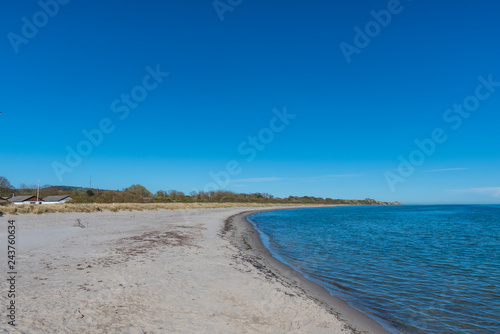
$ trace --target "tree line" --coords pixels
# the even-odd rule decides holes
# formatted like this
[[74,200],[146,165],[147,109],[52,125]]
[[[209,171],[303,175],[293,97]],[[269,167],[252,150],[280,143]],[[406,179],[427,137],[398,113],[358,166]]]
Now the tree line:
[[[283,198],[276,197],[267,193],[237,193],[230,191],[222,190],[207,192],[203,191],[197,192],[194,191],[189,194],[176,190],[160,190],[153,194],[143,186],[139,184],[134,184],[122,190],[109,190],[79,187],[43,185],[40,189],[40,198],[55,195],[70,195],[73,203],[167,203],[171,202],[180,203],[196,203],[194,202],[207,203],[213,202],[222,203],[262,203],[285,204],[319,204],[328,205],[333,204],[370,205],[377,205],[400,204],[397,202],[382,202],[367,198],[362,200],[350,199],[338,199],[307,196],[291,196]],[[29,195],[36,195],[37,189],[36,185],[27,186],[22,184],[17,188],[13,187],[5,177],[0,176],[0,196],[9,197],[15,194],[16,196]]]

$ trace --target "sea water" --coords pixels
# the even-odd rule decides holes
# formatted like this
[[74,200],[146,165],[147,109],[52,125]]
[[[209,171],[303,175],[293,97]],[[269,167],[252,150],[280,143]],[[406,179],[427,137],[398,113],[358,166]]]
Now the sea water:
[[339,296],[378,321],[392,332],[425,333],[500,333],[500,205],[450,205],[406,206],[356,206],[296,209],[258,213],[248,218],[260,233],[264,244],[277,259],[299,271],[307,278],[325,287],[331,294]]

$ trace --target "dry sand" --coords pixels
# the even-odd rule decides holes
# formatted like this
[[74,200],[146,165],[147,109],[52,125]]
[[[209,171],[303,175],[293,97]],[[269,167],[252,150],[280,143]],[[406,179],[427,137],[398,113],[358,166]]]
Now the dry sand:
[[[166,211],[79,213],[58,213],[42,215],[11,215],[0,217],[1,230],[0,234],[2,278],[0,331],[15,333],[306,333],[384,333],[382,327],[368,318],[271,258],[261,246],[256,233],[240,213],[250,208],[226,208]],[[7,324],[6,309],[9,301],[7,280],[7,222],[10,218],[16,220],[16,328]],[[78,218],[83,227],[75,226]]]

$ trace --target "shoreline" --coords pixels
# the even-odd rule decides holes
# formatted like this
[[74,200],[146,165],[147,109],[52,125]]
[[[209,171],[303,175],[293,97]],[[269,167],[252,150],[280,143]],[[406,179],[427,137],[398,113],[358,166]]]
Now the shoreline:
[[[260,242],[259,234],[244,217],[259,211],[286,209],[278,206],[253,208],[243,207],[182,210],[168,210],[133,212],[62,213],[0,217],[0,240],[7,240],[7,220],[16,220],[16,328],[11,327],[4,319],[0,322],[0,331],[16,333],[46,332],[139,333],[312,333],[316,334],[387,333],[378,324],[366,316],[331,296],[326,291],[280,263],[258,246]],[[238,244],[229,238],[232,233],[247,243]],[[4,306],[10,299],[4,294],[0,299]],[[7,248],[0,255],[7,259]],[[232,226],[227,221],[238,222]],[[8,279],[5,272],[1,279]]]
[[297,288],[309,298],[322,307],[344,324],[344,328],[350,330],[354,333],[375,333],[373,334],[391,333],[383,325],[373,319],[363,312],[348,304],[345,300],[331,294],[322,286],[308,279],[301,273],[295,270],[286,264],[273,257],[269,250],[265,247],[260,238],[260,234],[248,219],[248,217],[261,212],[296,209],[300,209],[303,207],[295,207],[293,208],[283,208],[254,210],[242,212],[230,217],[225,220],[223,229],[221,235],[226,238],[235,246],[239,249],[245,259],[258,269],[262,271],[268,278],[276,278],[281,284]]

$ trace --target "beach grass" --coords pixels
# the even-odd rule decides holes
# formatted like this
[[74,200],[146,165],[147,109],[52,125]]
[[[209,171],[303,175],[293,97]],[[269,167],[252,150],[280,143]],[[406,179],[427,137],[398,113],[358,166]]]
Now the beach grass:
[[[245,207],[267,207],[276,206],[276,204],[270,203],[266,204],[260,203],[117,203],[113,204],[109,203],[64,203],[66,204],[42,205],[20,205],[10,204],[0,206],[0,213],[13,215],[20,214],[36,214],[59,213],[77,212],[88,213],[104,211],[108,211],[112,212],[123,211],[166,210],[193,209],[218,208]],[[297,204],[289,204],[289,206],[297,206]],[[280,206],[287,206],[281,203]]]

